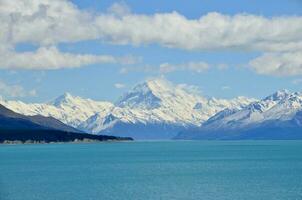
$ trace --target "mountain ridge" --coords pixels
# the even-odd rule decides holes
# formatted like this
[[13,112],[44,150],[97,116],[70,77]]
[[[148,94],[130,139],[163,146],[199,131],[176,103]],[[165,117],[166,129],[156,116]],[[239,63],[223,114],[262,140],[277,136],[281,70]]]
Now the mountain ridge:
[[[89,133],[98,134],[108,134],[119,135],[124,133],[124,129],[132,130],[134,138],[145,138],[162,139],[159,134],[155,133],[153,138],[150,134],[153,132],[162,131],[164,135],[171,138],[175,136],[177,132],[190,127],[198,127],[209,118],[218,112],[226,108],[236,108],[238,109],[256,100],[251,98],[241,97],[228,100],[213,98],[208,98],[189,90],[183,85],[175,85],[161,77],[156,79],[150,79],[135,86],[130,90],[122,95],[115,103],[107,102],[101,102],[74,96],[68,93],[62,95],[53,100],[43,104],[28,104],[18,101],[1,101],[4,105],[13,110],[22,114],[31,115],[39,114],[45,116],[51,116],[71,126]],[[142,131],[151,133],[147,134],[142,133]],[[122,129],[117,127],[124,127]]]
[[26,116],[12,111],[0,104],[0,144],[5,143],[38,143],[61,142],[78,142],[82,141],[89,142],[93,141],[122,140],[132,140],[132,138],[126,137],[120,137],[97,135],[93,135],[84,133],[66,125],[59,121],[51,117],[45,117],[36,115],[34,116]]
[[302,139],[302,134],[297,134],[302,132],[302,93],[296,92],[292,93],[286,90],[280,90],[258,101],[252,103],[239,110],[223,110],[207,120],[202,127],[182,132],[175,138],[180,139],[247,139],[253,139],[257,138],[266,139]]
[[[125,132],[125,129],[131,129],[131,137],[143,139],[147,138],[158,139],[165,139],[173,137],[177,131],[193,126],[198,126],[209,117],[224,108],[229,107],[240,107],[252,101],[252,100],[244,99],[244,103],[243,103],[237,99],[229,100],[213,99],[208,99],[194,93],[189,93],[183,88],[178,86],[174,86],[170,83],[161,79],[154,79],[138,85],[124,95],[117,102],[115,107],[105,116],[94,116],[90,118],[88,123],[84,121],[83,127],[94,126],[93,131],[96,133],[119,135],[119,132]],[[161,131],[165,137],[161,138],[155,132],[159,131]],[[203,104],[202,108],[197,109],[196,104]],[[141,132],[145,132],[145,138],[140,136]],[[149,125],[151,130],[147,130]],[[151,99],[155,101],[150,101]]]

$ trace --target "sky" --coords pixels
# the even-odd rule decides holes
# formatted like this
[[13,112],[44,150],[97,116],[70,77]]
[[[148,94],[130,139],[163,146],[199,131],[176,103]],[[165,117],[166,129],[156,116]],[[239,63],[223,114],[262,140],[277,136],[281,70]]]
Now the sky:
[[75,95],[98,100],[114,101],[122,94],[137,84],[151,78],[163,77],[175,84],[184,84],[198,88],[203,95],[221,98],[232,98],[238,96],[261,98],[281,89],[287,89],[291,91],[302,91],[302,0],[252,0],[231,0],[227,1],[209,0],[182,0],[168,1],[156,0],[150,1],[128,0],[121,1],[99,0],[0,0],[0,96],[5,99],[21,100],[27,102],[45,102],[67,92]]

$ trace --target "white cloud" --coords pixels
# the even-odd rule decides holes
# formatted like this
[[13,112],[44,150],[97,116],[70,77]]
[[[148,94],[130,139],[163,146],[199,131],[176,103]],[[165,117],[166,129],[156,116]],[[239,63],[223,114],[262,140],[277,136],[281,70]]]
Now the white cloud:
[[33,90],[27,91],[20,85],[16,85],[8,84],[0,80],[0,96],[6,97],[10,97],[14,98],[19,97],[32,96],[36,96],[37,94],[36,90]]
[[187,91],[191,93],[197,94],[201,94],[202,92],[202,91],[199,86],[186,84],[179,84],[176,86]]
[[225,85],[227,86],[222,86],[221,89],[224,90],[230,90],[231,88],[232,87]]
[[[70,1],[64,0],[29,0],[25,1],[11,0],[1,0],[0,12],[1,30],[1,42],[8,41],[13,44],[24,42],[29,42],[41,44],[56,44],[62,42],[71,42],[96,39],[123,44],[132,44],[136,45],[156,43],[167,47],[191,50],[234,49],[245,50],[278,51],[302,49],[302,17],[298,16],[286,16],[270,18],[255,15],[243,14],[238,14],[233,16],[216,13],[209,13],[197,19],[189,19],[182,15],[176,12],[166,13],[156,13],[152,15],[138,14],[130,13],[130,9],[124,4],[115,4],[109,9],[112,13],[91,13],[80,9]],[[115,13],[119,13],[118,17]]]
[[[261,16],[246,14],[227,15],[214,12],[202,16],[196,19],[190,19],[176,12],[164,13],[156,13],[151,15],[131,13],[130,8],[124,3],[115,3],[105,13],[94,13],[79,9],[75,4],[67,0],[0,0],[0,53],[5,52],[6,56],[11,56],[8,61],[4,61],[2,68],[9,66],[19,68],[25,64],[16,61],[29,61],[25,56],[31,57],[33,61],[25,68],[34,69],[40,68],[47,69],[57,69],[63,67],[77,67],[93,63],[106,63],[116,59],[97,55],[75,55],[58,51],[48,46],[55,46],[61,43],[69,43],[90,40],[98,40],[116,44],[130,44],[135,45],[158,44],[165,47],[189,50],[229,50],[274,52],[278,53],[266,53],[261,57],[251,62],[254,69],[259,73],[279,75],[285,75],[300,74],[297,60],[289,63],[286,57],[296,53],[283,53],[287,52],[302,52],[302,16],[285,16],[269,18]],[[12,50],[19,43],[31,43],[39,46],[38,51],[18,54]],[[284,64],[288,67],[276,67],[276,63],[269,62],[268,58],[273,58],[275,62]],[[271,67],[261,66],[265,69],[260,69],[260,63],[269,63]],[[173,70],[174,66],[164,66],[164,71]],[[45,66],[41,64],[41,56],[47,59]],[[192,66],[192,70],[198,71],[199,66]],[[277,58],[280,54],[284,61]],[[51,58],[55,55],[58,61]],[[290,74],[285,70],[290,69]]]
[[166,13],[150,15],[127,15],[120,18],[102,15],[96,18],[96,25],[103,28],[102,35],[113,42],[124,44],[132,44],[137,45],[154,43],[173,48],[178,48],[190,50],[234,49],[245,50],[268,50],[281,51],[286,50],[301,49],[302,41],[301,43],[302,17],[291,17],[267,18],[253,15],[239,14],[234,16],[230,16],[217,13],[212,13],[202,16],[198,19],[188,19],[182,15],[176,12]]
[[116,83],[114,84],[115,88],[120,89],[125,88],[127,86],[121,83]]
[[[5,0],[0,0],[0,69],[33,69],[44,70],[66,68],[80,67],[91,64],[117,63],[124,64],[132,64],[138,60],[133,56],[115,57],[108,55],[75,54],[64,52],[60,52],[56,45],[62,42],[73,42],[94,39],[98,35],[96,31],[93,31],[94,27],[93,23],[94,19],[92,14],[78,9],[75,5],[68,1],[64,0],[27,0],[23,1]],[[18,53],[14,51],[14,46],[20,43],[30,43],[37,44],[39,48],[35,51]],[[118,10],[118,4],[112,7]]]
[[176,71],[191,71],[199,73],[201,73],[207,70],[208,70],[209,66],[207,63],[203,62],[190,62],[186,63],[178,64],[162,63],[159,67],[159,69],[161,73],[168,73]]
[[295,51],[295,52],[273,53],[265,53],[265,54],[261,56],[256,58],[249,63],[250,67],[251,68],[256,72],[260,74],[270,75],[277,76],[289,76],[302,75],[302,51]]
[[137,72],[150,73],[154,73],[159,71],[156,68],[156,67],[149,65],[141,65],[139,66],[132,66],[122,67],[119,71],[120,74],[126,74],[132,72]]
[[43,44],[56,44],[60,42],[72,42],[96,38],[98,34],[96,29],[92,25],[94,19],[92,14],[85,11],[80,10],[73,4],[69,1],[65,0],[26,0],[22,1],[16,0],[1,0],[0,5],[0,20],[2,25],[1,28],[1,39],[13,44],[28,42]]
[[33,52],[15,53],[17,52],[8,52],[0,54],[0,69],[20,69],[43,70],[51,70],[63,68],[70,68],[79,67],[91,64],[116,63],[122,61],[112,56],[104,55],[98,55],[76,54],[64,53],[59,51],[56,47],[40,47],[37,51]]
[[127,15],[131,13],[131,10],[129,6],[124,2],[122,2],[116,3],[118,2],[114,3],[108,8],[108,12],[115,15],[120,17],[123,16]]
[[201,61],[199,62],[195,62],[191,61],[193,62],[182,63],[180,64],[173,64],[166,62],[167,63],[163,63],[158,66],[147,65],[133,66],[122,67],[119,72],[122,74],[126,74],[130,72],[140,72],[147,73],[160,74],[164,74],[171,73],[177,71],[192,71],[197,73],[201,73],[207,71],[209,67],[210,66],[206,63]]

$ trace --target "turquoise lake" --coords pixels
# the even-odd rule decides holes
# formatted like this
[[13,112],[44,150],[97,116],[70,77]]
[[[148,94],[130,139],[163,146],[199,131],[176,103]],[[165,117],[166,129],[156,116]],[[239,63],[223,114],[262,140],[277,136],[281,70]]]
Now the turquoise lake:
[[27,145],[0,145],[0,200],[7,200],[116,200],[144,200],[171,199],[190,200],[203,199],[208,200],[298,200],[302,199],[302,141],[159,141],[155,142],[132,142],[85,144],[49,144]]

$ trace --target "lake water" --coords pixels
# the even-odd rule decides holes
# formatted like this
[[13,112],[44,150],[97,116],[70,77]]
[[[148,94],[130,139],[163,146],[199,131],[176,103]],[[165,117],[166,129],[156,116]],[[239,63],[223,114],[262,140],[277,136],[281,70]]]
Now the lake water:
[[159,199],[170,200],[195,200],[199,199],[212,200],[296,200],[302,199],[302,141],[192,141],[173,141],[169,142],[136,142],[114,143],[82,144],[12,145],[0,145],[0,200],[96,200],[155,200]]

